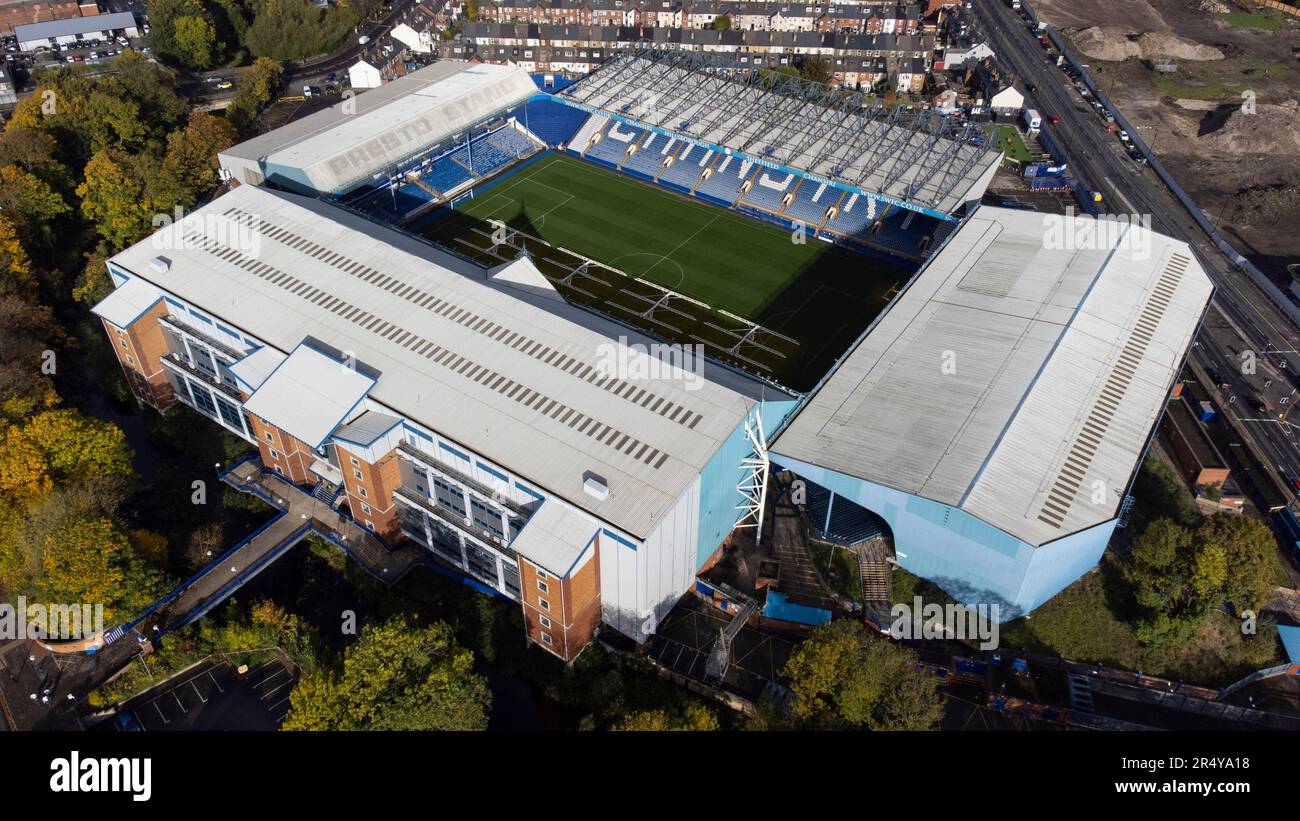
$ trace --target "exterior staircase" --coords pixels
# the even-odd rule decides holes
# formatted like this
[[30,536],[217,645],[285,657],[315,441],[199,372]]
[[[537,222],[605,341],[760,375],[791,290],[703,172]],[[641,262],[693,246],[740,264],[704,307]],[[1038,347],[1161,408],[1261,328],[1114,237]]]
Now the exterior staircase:
[[731,662],[731,649],[732,641],[754,613],[758,612],[757,602],[750,598],[736,616],[725,626],[719,630],[719,637],[711,649],[706,662],[705,677],[706,681],[719,682],[723,679]]
[[891,601],[889,586],[888,548],[883,538],[877,537],[856,546],[858,557],[864,616],[879,623],[888,623]]
[[1071,707],[1074,711],[1090,714],[1094,712],[1094,706],[1091,687],[1088,677],[1078,673],[1070,673],[1067,678],[1069,699]]

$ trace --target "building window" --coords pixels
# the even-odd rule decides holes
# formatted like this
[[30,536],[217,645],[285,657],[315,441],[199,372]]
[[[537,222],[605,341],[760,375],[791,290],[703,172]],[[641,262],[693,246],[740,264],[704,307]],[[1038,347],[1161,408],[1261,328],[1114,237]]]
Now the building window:
[[547,583],[539,579],[537,582],[537,586],[540,591],[544,593],[549,593],[549,589]]
[[359,466],[359,461],[354,457],[350,457],[350,461],[353,466]]
[[551,620],[545,616],[539,616],[540,624],[545,628],[551,628],[552,624]]
[[268,448],[270,455],[272,459],[277,459],[279,456],[278,452],[273,448]]
[[127,348],[127,343],[125,339],[119,339],[119,342],[122,348]]
[[263,434],[268,442],[273,442],[274,440],[272,433],[268,431]]
[[284,475],[283,471],[279,465],[274,465],[274,469],[277,474]]
[[542,633],[541,638],[542,642],[548,645],[552,645],[553,641],[550,636],[550,635],[546,633]]
[[363,513],[368,514],[372,513],[371,507],[363,503],[361,506]]
[[354,476],[357,480],[361,480],[364,478],[359,470],[354,469]]
[[536,572],[537,578],[544,580],[549,579],[549,574],[542,568],[537,566]]
[[359,496],[363,497],[367,497],[367,493],[364,487],[359,486],[357,488]]
[[549,603],[546,599],[540,598],[538,600],[538,604],[541,609],[549,611],[550,608]]
[[373,531],[375,529],[374,526],[373,522],[369,520],[365,520],[365,526],[369,529]]

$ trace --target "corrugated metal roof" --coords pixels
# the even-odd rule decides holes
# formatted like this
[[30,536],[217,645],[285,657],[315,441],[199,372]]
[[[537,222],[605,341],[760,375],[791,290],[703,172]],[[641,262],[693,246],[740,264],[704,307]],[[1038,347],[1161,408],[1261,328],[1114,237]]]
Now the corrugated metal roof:
[[138,25],[132,12],[118,12],[14,26],[15,39],[21,43],[61,36],[134,28]]
[[[652,339],[579,308],[489,280],[481,269],[406,235],[314,199],[242,185],[160,233],[173,265],[158,281],[167,291],[280,350],[292,350],[307,337],[317,338],[382,374],[369,398],[477,452],[632,535],[645,536],[765,391],[775,399],[773,388],[707,362],[701,380],[614,378],[600,370],[624,344],[651,345]],[[138,277],[153,278],[148,262],[156,246],[151,238],[117,255],[112,261]],[[585,472],[605,478],[610,492],[603,502],[583,490]]]
[[1032,544],[1042,544],[1112,518],[1213,290],[1185,244],[1134,225],[1087,251],[1052,247],[1044,219],[1064,220],[1061,238],[1073,237],[1079,219],[982,207],[929,263],[773,444],[771,451],[957,507]]
[[422,69],[221,152],[221,156],[255,161],[300,172],[316,191],[326,193],[344,189],[381,173],[387,175],[395,164],[454,135],[495,112],[524,101],[537,90],[528,73],[514,66],[469,63],[447,60]]
[[562,578],[567,577],[575,564],[591,546],[599,527],[579,512],[559,504],[544,502],[531,516],[511,545],[512,550]]

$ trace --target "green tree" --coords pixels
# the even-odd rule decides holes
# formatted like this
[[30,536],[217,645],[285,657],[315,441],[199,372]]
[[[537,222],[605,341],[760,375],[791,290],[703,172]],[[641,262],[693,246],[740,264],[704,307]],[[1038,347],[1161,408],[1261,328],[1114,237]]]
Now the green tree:
[[155,215],[159,213],[170,214],[172,203],[156,200],[150,196],[145,182],[155,176],[154,163],[146,156],[135,157],[117,150],[97,152],[86,165],[84,180],[77,188],[82,213],[114,250],[120,250],[153,232]]
[[264,106],[270,102],[277,94],[283,73],[283,68],[279,62],[260,56],[244,74],[226,115],[237,131],[244,131],[250,127]]
[[175,188],[182,204],[188,207],[196,203],[202,195],[213,188],[219,180],[217,154],[235,144],[238,135],[227,119],[196,110],[192,112],[186,126],[168,135],[167,151],[162,164],[162,176],[168,179]]
[[47,247],[54,243],[60,219],[71,212],[71,208],[58,193],[39,177],[15,165],[0,167],[0,211],[12,221],[15,234],[29,247],[36,245]]
[[716,731],[719,726],[716,713],[694,700],[687,702],[679,714],[673,714],[664,709],[643,710],[629,714],[615,723],[611,729],[618,731]]
[[819,729],[878,729],[920,730],[934,728],[942,716],[943,706],[935,679],[918,671],[916,654],[909,649],[872,635],[857,621],[841,619],[815,629],[790,657],[785,668],[794,696],[792,707],[795,720],[800,726]]
[[186,65],[200,70],[209,68],[214,63],[214,51],[216,47],[216,29],[212,22],[200,15],[185,15],[174,19],[174,35],[177,52],[181,55]]
[[320,671],[305,675],[291,696],[291,708],[283,726],[287,730],[331,729],[342,730],[485,730],[490,697],[485,680],[473,672],[474,655],[457,644],[451,627],[439,621],[424,628],[399,615],[380,625],[367,626],[345,652],[340,672]]
[[825,85],[831,84],[832,79],[831,67],[828,61],[820,57],[814,57],[804,60],[800,67],[799,74],[807,80]]
[[711,26],[714,30],[723,31],[730,30],[732,27],[732,21],[730,15],[726,14],[722,14],[713,19]]

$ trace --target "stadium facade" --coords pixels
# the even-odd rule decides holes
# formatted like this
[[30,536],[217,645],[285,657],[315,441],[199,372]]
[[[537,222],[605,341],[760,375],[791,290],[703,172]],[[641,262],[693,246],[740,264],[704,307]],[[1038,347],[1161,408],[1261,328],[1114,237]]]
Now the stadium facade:
[[[998,156],[924,119],[877,112],[666,57],[626,56],[655,63],[637,72],[618,60],[554,98],[513,67],[441,63],[232,148],[220,156],[233,190],[107,261],[115,290],[96,307],[136,398],[162,412],[181,402],[257,448],[263,467],[327,500],[392,545],[410,539],[428,549],[430,562],[522,607],[529,640],[571,661],[603,624],[642,643],[742,523],[752,524],[768,491],[768,464],[799,474],[837,509],[826,524],[853,505],[892,528],[899,563],[970,601],[1000,600],[1031,610],[1096,563],[1210,290],[1187,247],[1152,234],[1149,260],[1118,246],[1086,252],[1046,249],[1030,215],[981,208],[952,232],[982,193]],[[650,367],[651,378],[609,370],[666,341],[566,298],[527,254],[485,265],[402,230],[410,211],[425,213],[491,188],[491,176],[556,147],[584,157],[618,122],[627,138],[603,165],[769,222],[807,226],[826,240],[874,242],[892,212],[944,226],[911,248],[914,258],[938,250],[812,392],[802,395],[711,356],[691,379]],[[958,351],[955,379],[925,374],[947,350]],[[695,164],[683,185],[661,180],[683,156]],[[739,165],[734,190],[697,191]],[[1102,503],[1079,501],[1095,475],[1106,486]],[[627,102],[654,90],[662,104],[646,114]]]

